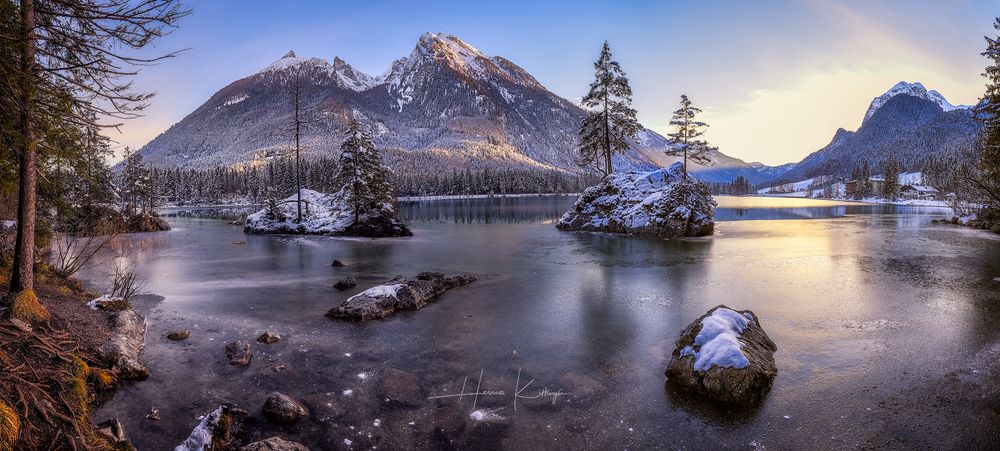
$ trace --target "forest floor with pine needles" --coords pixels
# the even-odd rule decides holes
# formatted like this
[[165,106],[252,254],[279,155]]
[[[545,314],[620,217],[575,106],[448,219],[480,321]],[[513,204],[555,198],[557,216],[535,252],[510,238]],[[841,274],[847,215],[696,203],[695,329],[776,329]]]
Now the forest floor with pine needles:
[[[46,449],[129,449],[130,445],[116,445],[94,426],[94,419],[89,415],[95,405],[108,398],[118,384],[113,374],[98,363],[95,350],[110,339],[111,331],[105,313],[91,309],[85,305],[94,296],[84,291],[77,280],[59,278],[41,264],[36,274],[35,291],[41,303],[52,316],[48,321],[31,325],[7,318],[0,311],[0,451]],[[0,293],[6,293],[9,282],[10,266],[0,264]]]

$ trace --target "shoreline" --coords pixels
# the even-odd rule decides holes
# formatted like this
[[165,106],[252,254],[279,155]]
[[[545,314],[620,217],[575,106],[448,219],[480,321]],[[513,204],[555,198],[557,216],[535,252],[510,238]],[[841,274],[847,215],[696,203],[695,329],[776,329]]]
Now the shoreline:
[[[452,200],[475,199],[547,197],[553,196],[564,197],[578,197],[583,193],[533,193],[531,194],[479,194],[457,195],[434,195],[412,196],[400,196],[395,199],[399,202],[408,202],[430,200]],[[168,210],[183,210],[201,208],[223,209],[226,208],[260,208],[264,204],[252,203],[225,203],[223,204],[170,205],[164,205],[155,208],[159,211]]]

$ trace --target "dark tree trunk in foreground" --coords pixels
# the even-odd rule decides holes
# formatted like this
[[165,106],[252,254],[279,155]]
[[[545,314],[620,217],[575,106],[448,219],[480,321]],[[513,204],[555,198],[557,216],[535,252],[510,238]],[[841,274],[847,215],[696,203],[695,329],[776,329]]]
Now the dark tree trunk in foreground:
[[18,201],[14,265],[8,291],[13,295],[33,289],[33,270],[36,197],[36,154],[37,146],[34,129],[34,76],[35,44],[34,35],[35,21],[33,0],[21,0],[21,9],[22,33],[23,39],[21,61],[21,104],[20,127],[22,135],[20,143]]

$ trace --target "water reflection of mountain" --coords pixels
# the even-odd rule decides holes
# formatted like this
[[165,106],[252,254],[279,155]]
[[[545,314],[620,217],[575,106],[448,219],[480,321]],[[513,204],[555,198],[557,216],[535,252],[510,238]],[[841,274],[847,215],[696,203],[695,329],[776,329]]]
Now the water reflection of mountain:
[[543,223],[554,222],[572,206],[577,198],[570,196],[545,196],[541,197],[493,198],[428,200],[416,201],[405,201],[399,203],[400,216],[407,222],[420,223],[475,223],[480,224]]
[[[418,200],[400,201],[398,205],[400,216],[406,223],[510,224],[515,223],[554,223],[577,201],[575,196],[533,196],[527,197]],[[720,206],[715,211],[715,221],[803,219],[823,219],[857,215],[885,214],[890,215],[950,215],[950,208],[937,207],[842,203],[798,199],[764,198],[720,198]],[[168,217],[187,217],[225,220],[229,221],[242,220],[249,214],[258,210],[261,206],[231,207],[175,207],[162,209],[161,213]]]
[[260,209],[260,206],[211,207],[174,207],[164,208],[160,210],[161,215],[165,217],[178,217],[208,219],[216,219],[228,221],[242,221],[250,214]]
[[846,205],[799,207],[767,208],[748,208],[734,207],[716,208],[714,221],[763,220],[790,219],[817,219],[836,218],[851,215],[885,214],[896,215],[902,214],[909,215],[949,214],[949,209],[940,207],[903,206],[880,204],[876,205],[868,204],[860,204],[856,205]]

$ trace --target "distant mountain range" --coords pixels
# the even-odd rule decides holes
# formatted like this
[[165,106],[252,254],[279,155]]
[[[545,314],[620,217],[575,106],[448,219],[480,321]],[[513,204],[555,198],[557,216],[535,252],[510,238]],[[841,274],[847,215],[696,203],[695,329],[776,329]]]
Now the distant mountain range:
[[[346,119],[354,115],[369,127],[377,144],[386,150],[387,158],[397,172],[520,167],[580,172],[575,162],[576,130],[586,111],[549,91],[525,70],[503,57],[487,55],[453,35],[428,32],[420,37],[411,54],[393,62],[387,72],[377,77],[362,73],[338,57],[331,63],[319,58],[302,58],[291,52],[257,73],[234,82],[218,91],[196,110],[143,147],[139,152],[153,165],[192,168],[261,162],[287,154],[292,144],[291,128],[293,109],[289,90],[294,76],[299,74],[303,103],[314,123],[305,129],[302,140],[307,156],[336,155]],[[693,164],[691,170],[707,181],[729,181],[741,175],[756,183],[772,179],[786,170],[755,163],[748,163],[716,151],[709,166]],[[649,130],[641,132],[631,150],[616,158],[616,167],[644,169],[667,166],[678,159],[663,154],[670,144],[663,136]]]
[[893,155],[901,159],[905,170],[916,171],[922,161],[931,156],[962,158],[963,154],[973,146],[976,134],[980,127],[970,106],[954,106],[936,91],[928,91],[919,83],[900,82],[884,94],[874,99],[866,113],[862,125],[857,131],[837,130],[829,144],[807,156],[777,178],[784,181],[794,181],[822,175],[845,176],[850,174],[855,164],[867,159],[879,171],[878,165]]
[[[256,164],[289,154],[292,142],[291,125],[293,112],[290,87],[297,73],[300,80],[303,106],[312,123],[303,130],[302,141],[307,157],[336,156],[346,120],[354,115],[368,127],[395,171],[424,173],[457,169],[532,168],[577,172],[581,170],[575,163],[576,130],[586,111],[548,90],[525,70],[504,57],[490,56],[454,36],[442,33],[424,33],[410,54],[393,62],[385,73],[375,77],[359,71],[337,56],[331,63],[319,58],[304,58],[290,52],[260,71],[225,86],[194,111],[139,150],[147,162],[163,167],[202,168],[219,165]],[[877,163],[896,153],[907,164],[914,164],[929,155],[957,154],[970,146],[977,126],[969,107],[951,105],[939,92],[926,90],[922,84],[901,82],[873,100],[858,131],[837,130],[831,143],[797,163],[775,166],[746,162],[714,150],[710,165],[691,164],[691,170],[701,181],[730,182],[740,175],[754,184],[802,179],[818,175],[845,175],[862,158]],[[671,145],[665,137],[645,129],[628,152],[615,158],[617,168],[642,169],[665,167],[679,159],[663,154]]]

